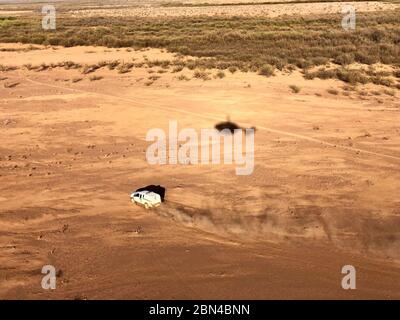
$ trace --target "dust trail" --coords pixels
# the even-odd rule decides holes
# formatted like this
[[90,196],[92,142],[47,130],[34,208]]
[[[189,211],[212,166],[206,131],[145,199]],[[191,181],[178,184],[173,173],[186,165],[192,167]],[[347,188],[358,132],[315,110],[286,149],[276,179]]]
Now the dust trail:
[[[188,227],[199,229],[217,235],[247,241],[268,241],[276,243],[285,242],[301,243],[301,241],[313,240],[321,244],[332,244],[336,247],[351,252],[362,253],[372,256],[400,262],[400,232],[397,227],[400,222],[400,217],[392,216],[377,218],[373,212],[364,213],[360,219],[354,219],[344,210],[344,214],[334,214],[334,212],[326,212],[322,214],[322,208],[313,206],[307,207],[292,207],[292,216],[265,206],[257,215],[248,215],[244,216],[240,210],[228,208],[195,208],[175,202],[168,201],[162,206],[153,211],[158,215]],[[362,215],[361,211],[356,213]]]
[[[218,121],[224,121],[227,119],[220,117],[208,116],[198,113],[179,109],[158,104],[159,105],[154,105],[137,101],[137,100],[110,94],[93,92],[85,90],[54,85],[49,84],[30,79],[20,75],[23,78],[29,82],[40,85],[66,90],[83,93],[101,96],[109,98],[117,99],[128,102],[133,103],[138,107],[149,107],[165,111],[171,111],[179,113],[187,114],[209,120]],[[332,143],[322,140],[304,135],[294,133],[264,126],[256,125],[257,129],[265,130],[272,133],[276,133],[319,144],[325,146],[352,152],[359,154],[361,153],[372,156],[376,156],[388,159],[396,160],[400,161],[400,157],[366,150]]]

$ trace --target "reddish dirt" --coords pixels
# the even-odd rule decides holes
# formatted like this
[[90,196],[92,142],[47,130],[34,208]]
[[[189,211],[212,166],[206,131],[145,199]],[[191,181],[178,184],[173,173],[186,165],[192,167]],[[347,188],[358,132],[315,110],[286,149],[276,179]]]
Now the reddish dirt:
[[[0,91],[0,298],[77,299],[116,298],[147,299],[151,298],[214,299],[327,298],[342,299],[400,299],[399,267],[400,171],[399,101],[397,96],[350,93],[345,97],[340,81],[305,81],[298,72],[267,78],[249,73],[226,73],[225,79],[178,81],[179,73],[156,73],[144,68],[134,68],[130,73],[122,74],[103,68],[93,74],[104,77],[94,82],[77,70],[53,69],[39,72],[22,69],[23,64],[55,63],[66,60],[83,63],[92,63],[109,59],[139,59],[172,58],[171,54],[154,50],[144,52],[78,47],[0,53],[2,64],[19,66],[18,70],[1,72]],[[168,120],[177,120],[180,128],[210,128],[228,116],[243,127],[255,126],[255,170],[251,176],[235,176],[235,165],[176,165],[152,166],[145,161],[146,133],[153,128],[168,129]],[[129,202],[130,192],[147,184],[161,184],[167,188],[166,202],[156,210],[146,210]],[[56,291],[41,289],[41,267],[47,264],[54,265],[59,271]],[[349,263],[357,268],[357,291],[341,289],[341,267]],[[145,83],[154,73],[161,77],[150,85]],[[296,94],[289,89],[290,84],[301,86],[301,92]],[[329,87],[339,89],[339,95],[328,94]],[[185,69],[181,73],[192,79],[193,71]],[[362,89],[368,92],[381,88],[367,86]],[[77,77],[84,78],[75,84],[70,80]]]

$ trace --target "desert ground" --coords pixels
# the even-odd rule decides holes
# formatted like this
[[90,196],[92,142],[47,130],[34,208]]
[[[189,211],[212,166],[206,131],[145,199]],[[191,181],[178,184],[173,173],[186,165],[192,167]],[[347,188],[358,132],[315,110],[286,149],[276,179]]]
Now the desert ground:
[[[63,46],[13,43],[0,43],[0,298],[9,299],[400,299],[400,124],[400,90],[369,82],[351,86],[338,79],[306,79],[300,68],[278,70],[267,77],[251,71],[210,69],[200,70],[164,63],[176,59],[196,59],[161,48],[109,48],[101,46]],[[150,165],[146,159],[146,134],[150,129],[160,128],[168,132],[168,121],[176,119],[180,130],[211,128],[228,118],[244,128],[255,127],[254,173],[247,176],[235,175],[236,164],[207,164]],[[130,202],[130,193],[150,183],[166,187],[166,201],[158,208],[147,210]],[[54,265],[57,270],[57,290],[41,289],[41,270],[44,265]],[[357,290],[344,290],[341,286],[343,265],[354,265],[357,271]],[[397,66],[376,63],[373,68],[391,73]]]
[[[110,4],[98,5],[90,5],[90,2],[86,5],[60,2],[60,10],[77,17],[172,17],[213,16],[242,16],[246,17],[259,16],[268,17],[314,15],[340,13],[343,7],[343,3],[332,1],[312,3],[307,3],[307,1],[299,1],[295,3],[284,3],[293,1],[268,1],[243,1],[239,0],[227,1],[221,0],[204,5],[205,1],[195,1],[186,2],[172,1],[168,2],[156,1],[139,2],[135,1],[131,1],[124,5],[114,5]],[[345,3],[351,5],[359,12],[374,12],[378,10],[393,10],[400,7],[400,3],[396,2],[374,1],[350,1]],[[0,12],[0,16],[31,15],[39,9],[35,6],[26,10],[18,9],[18,7],[6,6]],[[233,4],[235,5],[226,5],[226,3]]]

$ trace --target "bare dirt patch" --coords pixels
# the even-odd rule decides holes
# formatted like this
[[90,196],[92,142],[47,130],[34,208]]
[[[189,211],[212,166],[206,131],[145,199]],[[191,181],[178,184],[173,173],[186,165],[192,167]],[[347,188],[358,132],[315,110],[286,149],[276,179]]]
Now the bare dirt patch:
[[[103,67],[87,75],[60,67],[37,71],[20,68],[6,72],[7,80],[21,83],[13,88],[0,88],[0,129],[3,137],[0,149],[0,241],[1,277],[0,295],[5,298],[166,298],[256,298],[303,297],[301,292],[291,290],[294,284],[302,286],[306,278],[310,297],[329,298],[364,298],[398,297],[399,256],[398,209],[400,146],[398,120],[399,100],[389,95],[378,96],[384,103],[378,103],[375,95],[342,94],[343,83],[337,80],[305,80],[299,72],[263,77],[255,73],[225,72],[225,78],[211,77],[206,81],[193,77],[193,69],[161,73],[151,86],[145,85],[149,69],[162,70],[161,66],[143,66],[124,73]],[[255,172],[248,177],[235,176],[234,165],[179,165],[151,166],[146,161],[146,132],[152,128],[168,129],[168,120],[177,119],[180,128],[213,128],[217,122],[226,120],[227,115],[242,127],[256,126]],[[49,52],[46,61],[56,63],[67,58],[76,62],[96,64],[110,56],[141,63],[145,56],[161,60],[171,54],[154,49],[149,51],[77,47],[36,50],[28,52],[1,52],[2,58],[20,67],[28,60],[38,63],[44,50]],[[139,187],[159,183],[167,188],[166,202],[156,211],[147,211],[130,203],[128,194]],[[349,263],[359,265],[361,280],[355,293],[344,292],[337,281],[341,266]],[[46,264],[54,264],[61,270],[59,290],[50,294],[40,289],[40,267]],[[239,294],[230,288],[246,283],[253,289]],[[377,90],[378,85],[357,86],[357,90]],[[294,83],[303,89],[294,94],[288,86]],[[339,91],[338,95],[329,95],[326,90],[332,87]],[[178,81],[179,75],[187,75],[190,81]],[[103,77],[100,81],[89,81],[92,75]],[[79,75],[83,79],[78,82],[68,81]],[[305,275],[310,273],[319,275],[312,279]],[[272,274],[282,274],[276,281]]]

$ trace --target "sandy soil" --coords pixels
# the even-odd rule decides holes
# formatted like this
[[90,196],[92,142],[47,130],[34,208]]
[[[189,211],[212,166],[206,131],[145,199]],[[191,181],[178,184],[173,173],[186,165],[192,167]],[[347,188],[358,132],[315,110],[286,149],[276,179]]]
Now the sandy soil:
[[[284,298],[400,298],[399,230],[400,214],[400,136],[398,96],[351,93],[346,97],[339,81],[305,81],[298,72],[267,78],[249,73],[226,73],[225,79],[178,81],[179,74],[192,78],[193,71],[184,69],[181,73],[156,73],[160,68],[154,67],[152,75],[146,68],[134,68],[130,73],[122,74],[103,68],[96,71],[102,80],[92,81],[78,70],[55,69],[39,72],[20,69],[0,73],[0,298],[54,298],[83,299],[106,298]],[[256,126],[255,170],[251,176],[235,176],[235,165],[177,165],[151,166],[145,161],[146,133],[153,128],[167,129],[169,120],[177,120],[180,128],[211,128],[228,115],[241,126]],[[18,66],[69,60],[83,64],[112,59],[172,59],[172,54],[157,50],[133,51],[89,47],[59,48],[43,48],[27,51],[0,52],[1,64]],[[167,188],[167,200],[159,209],[147,210],[129,203],[129,193],[147,184],[161,184]],[[40,289],[41,267],[52,263],[59,271],[57,289],[51,292]],[[341,267],[352,263],[357,269],[357,291],[341,290]],[[151,85],[145,84],[150,75],[161,76]],[[296,95],[289,88],[292,83],[302,88]],[[0,48],[24,48],[18,45],[1,44]],[[384,90],[374,86],[365,86],[363,91]],[[339,95],[328,94],[329,87],[339,89]],[[71,80],[77,77],[84,78],[75,84]]]
[[[366,12],[371,12],[385,10],[393,10],[400,7],[400,3],[393,3],[377,1],[351,2],[342,3],[334,2],[308,3],[274,4],[235,5],[231,6],[227,5],[221,6],[204,6],[194,7],[190,6],[168,7],[160,7],[155,3],[142,3],[138,4],[130,3],[124,6],[117,5],[112,8],[105,6],[95,6],[86,8],[80,4],[76,10],[73,5],[65,7],[61,3],[58,6],[62,12],[68,11],[68,15],[73,15],[77,17],[116,16],[121,16],[126,17],[130,16],[139,17],[173,17],[196,16],[262,16],[273,17],[297,15],[305,16],[309,15],[330,14],[341,13],[343,6],[349,4],[355,7],[357,13]],[[0,11],[0,16],[33,15],[36,10],[13,10],[5,8]],[[220,3],[238,3],[238,1],[223,1]],[[250,3],[258,1],[240,1],[244,3]],[[197,2],[189,1],[192,4]]]
[[[76,16],[128,16],[151,17],[170,17],[193,16],[258,16],[277,17],[285,15],[299,15],[328,14],[341,13],[344,3],[332,2],[334,3],[314,3],[282,4],[270,4],[223,6],[195,7],[168,7],[162,8],[156,7],[112,9],[114,10],[105,9],[71,10],[71,13]],[[345,4],[350,4],[356,8],[357,12],[370,12],[382,10],[393,10],[399,7],[400,4],[388,3],[384,3],[376,1],[358,3],[356,2],[349,2]]]

